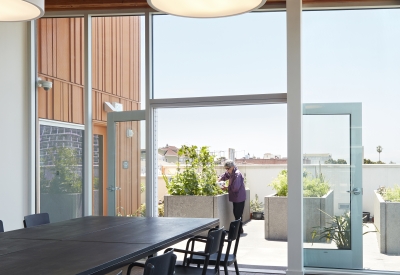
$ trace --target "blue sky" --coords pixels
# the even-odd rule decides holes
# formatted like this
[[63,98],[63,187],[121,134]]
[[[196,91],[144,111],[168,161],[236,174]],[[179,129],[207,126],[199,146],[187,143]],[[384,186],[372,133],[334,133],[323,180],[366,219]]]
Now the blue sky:
[[[376,146],[382,145],[381,159],[386,162],[392,161],[400,163],[400,129],[396,120],[400,115],[399,101],[400,76],[400,11],[396,9],[386,10],[321,11],[303,13],[303,102],[363,102],[363,141],[365,158],[377,160]],[[286,92],[286,16],[284,12],[254,13],[219,19],[192,19],[169,16],[157,16],[154,21],[154,90],[156,98],[251,94]],[[281,105],[235,107],[159,110],[158,122],[159,132],[158,138],[159,146],[189,144],[208,145],[214,150],[226,150],[230,147],[259,157],[268,152],[286,156],[286,105]],[[304,140],[304,153],[332,153],[335,159],[343,154],[342,143],[331,135],[317,143]],[[347,131],[342,126],[323,130],[333,132]],[[313,143],[315,148],[309,147]]]

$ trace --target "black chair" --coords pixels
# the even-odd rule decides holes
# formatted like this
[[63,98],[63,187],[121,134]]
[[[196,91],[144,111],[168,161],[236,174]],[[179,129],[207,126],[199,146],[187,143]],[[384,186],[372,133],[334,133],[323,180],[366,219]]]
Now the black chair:
[[34,214],[25,216],[24,219],[23,224],[24,222],[24,228],[27,228],[44,224],[46,224],[50,223],[49,214],[47,213],[37,213],[39,214]]
[[[228,243],[226,250],[226,252],[221,254],[220,265],[224,267],[225,275],[228,275],[228,271],[227,267],[234,264],[236,273],[236,275],[240,275],[237,262],[237,251],[239,243],[240,237],[239,233],[242,227],[242,223],[240,219],[230,223],[229,231],[225,231],[228,235],[224,241]],[[205,258],[202,256],[194,255],[190,260],[190,264],[196,264],[199,266],[205,262]],[[216,252],[215,254],[211,255],[208,263],[212,265],[216,264],[218,255]],[[235,247],[234,245],[233,253],[229,253],[232,245],[232,242],[235,242]]]
[[2,220],[0,220],[0,232],[4,232],[4,229]]
[[[159,275],[173,275],[174,273],[174,267],[176,262],[176,258],[177,258],[175,254],[173,254],[174,250],[173,249],[161,255],[149,258],[148,258],[144,264],[138,263],[136,262],[129,265],[127,272],[128,275],[131,274],[131,271],[134,266],[137,266],[145,268],[144,273],[144,275],[150,274]],[[147,266],[151,266],[149,265],[154,266],[151,268]],[[148,269],[147,271],[145,270]]]
[[[185,253],[184,258],[183,265],[175,265],[175,274],[178,275],[215,275],[219,274],[219,266],[222,248],[223,248],[225,235],[225,232],[222,227],[221,229],[211,229],[208,233],[208,237],[195,236],[189,239],[187,243],[186,250],[174,249],[174,253],[175,252]],[[189,265],[190,259],[195,255],[204,257],[204,263],[203,268],[191,266]],[[200,242],[205,243],[205,247],[204,252],[193,251],[195,242]],[[217,254],[216,261],[214,265],[214,269],[208,269],[209,261],[211,255]],[[189,249],[190,243],[192,246],[190,251]]]
[[143,275],[156,275],[155,271],[155,267],[150,263],[148,263],[145,267]]

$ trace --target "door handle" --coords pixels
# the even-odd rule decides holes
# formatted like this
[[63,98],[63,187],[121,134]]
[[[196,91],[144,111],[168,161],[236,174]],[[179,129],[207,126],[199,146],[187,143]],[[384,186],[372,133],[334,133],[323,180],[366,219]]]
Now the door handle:
[[362,194],[363,191],[362,188],[356,187],[354,188],[352,189],[354,190],[348,191],[346,192],[351,193],[355,195],[359,195]]
[[114,191],[121,190],[121,187],[117,187],[116,185],[116,187],[110,186],[106,188],[107,190],[111,192]]

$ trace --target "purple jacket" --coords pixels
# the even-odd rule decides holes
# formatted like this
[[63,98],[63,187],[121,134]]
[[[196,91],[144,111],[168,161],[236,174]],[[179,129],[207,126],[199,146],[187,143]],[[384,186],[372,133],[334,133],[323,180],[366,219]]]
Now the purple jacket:
[[225,181],[229,179],[228,194],[229,192],[229,201],[234,202],[242,202],[246,200],[246,193],[244,183],[244,179],[240,171],[235,167],[231,176],[226,171],[220,178],[221,181]]

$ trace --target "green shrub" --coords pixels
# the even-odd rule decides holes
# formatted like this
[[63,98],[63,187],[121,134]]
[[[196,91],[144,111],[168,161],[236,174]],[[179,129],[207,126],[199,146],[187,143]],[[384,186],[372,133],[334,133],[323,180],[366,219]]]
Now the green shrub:
[[378,193],[382,195],[383,199],[388,202],[400,202],[400,187],[399,185],[395,185],[395,186],[391,188],[381,187],[378,189]]
[[255,199],[251,200],[250,201],[250,211],[253,212],[264,212],[264,206],[263,202],[262,202],[258,200],[258,196],[259,195],[255,194]]
[[287,196],[288,192],[287,172],[287,171],[288,170],[283,170],[278,174],[277,178],[274,179],[269,186],[270,186],[276,191],[276,195],[279,196]]
[[[130,215],[132,216],[141,217],[145,217],[146,215],[146,205],[143,203],[137,210],[135,214],[136,215]],[[164,217],[164,203],[159,203],[158,206],[158,217]]]
[[[313,177],[306,172],[303,172],[303,197],[321,197],[327,194],[330,189],[330,186],[325,179],[321,172],[318,177]],[[271,182],[270,186],[275,190],[278,196],[287,196],[288,192],[287,170],[282,170],[275,179]]]
[[225,193],[216,183],[217,179],[214,156],[213,157],[210,153],[207,146],[202,146],[199,151],[197,146],[190,146],[183,145],[178,151],[178,156],[185,159],[185,165],[182,169],[178,161],[177,173],[169,179],[164,174],[163,176],[169,195],[191,195],[210,196]]

